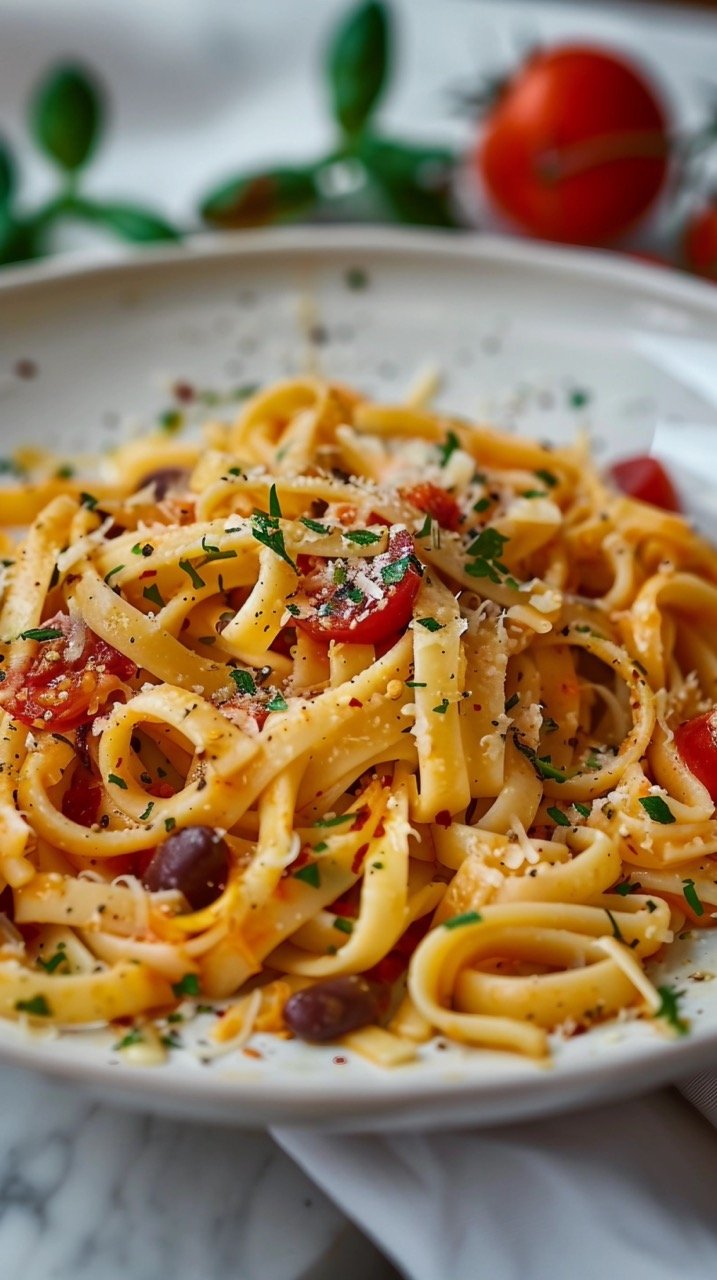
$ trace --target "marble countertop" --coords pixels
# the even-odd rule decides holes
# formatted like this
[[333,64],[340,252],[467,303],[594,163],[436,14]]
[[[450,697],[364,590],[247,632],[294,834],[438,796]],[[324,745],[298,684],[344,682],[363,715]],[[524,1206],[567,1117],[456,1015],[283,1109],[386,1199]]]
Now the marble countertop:
[[111,1109],[77,1089],[17,1070],[0,1069],[0,1276],[34,1280],[224,1280],[397,1280],[397,1273],[273,1142],[268,1135],[168,1120]]

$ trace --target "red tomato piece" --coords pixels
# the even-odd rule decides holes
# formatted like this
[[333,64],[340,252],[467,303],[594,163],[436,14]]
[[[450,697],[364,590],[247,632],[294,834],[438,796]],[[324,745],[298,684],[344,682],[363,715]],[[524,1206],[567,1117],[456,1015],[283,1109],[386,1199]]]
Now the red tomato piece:
[[445,490],[436,485],[429,482],[422,482],[410,488],[401,491],[402,497],[413,506],[419,510],[429,515],[443,528],[449,531],[456,532],[459,528],[461,516],[461,510],[455,498]]
[[681,508],[678,496],[668,474],[660,462],[654,458],[646,455],[638,455],[613,464],[610,470],[610,475],[620,489],[627,495],[668,511],[679,512]]
[[532,235],[569,243],[608,243],[634,225],[655,202],[667,175],[670,144],[666,114],[652,86],[626,59],[595,47],[566,45],[533,53],[505,86],[486,120],[484,132],[475,153],[475,163],[490,198],[502,212]]
[[136,665],[89,629],[81,619],[59,613],[41,625],[56,634],[50,639],[38,642],[38,650],[24,670],[9,673],[7,684],[0,692],[0,704],[14,717],[30,727],[58,731],[70,731],[97,713],[112,692],[136,674]]
[[691,271],[709,280],[717,282],[717,204],[712,203],[706,206],[693,215],[687,225],[684,242],[684,253],[687,264]]
[[390,534],[386,551],[370,558],[350,559],[339,562],[346,579],[338,584],[329,571],[326,560],[316,558],[313,569],[301,581],[296,598],[301,614],[295,618],[296,625],[318,640],[366,644],[377,644],[403,630],[409,621],[422,576],[419,562],[415,560],[413,537],[403,529]]
[[680,725],[675,732],[675,743],[685,765],[707,789],[713,801],[717,804],[717,707],[712,710]]

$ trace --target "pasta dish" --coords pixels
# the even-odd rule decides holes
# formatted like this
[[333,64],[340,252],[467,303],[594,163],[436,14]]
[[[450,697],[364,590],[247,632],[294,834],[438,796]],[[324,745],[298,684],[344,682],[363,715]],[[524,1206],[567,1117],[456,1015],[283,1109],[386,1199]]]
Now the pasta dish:
[[135,439],[101,461],[91,481],[60,465],[11,483],[0,492],[0,657],[0,1014],[31,1026],[112,1025],[122,1051],[171,1052],[194,1017],[206,1018],[206,1056],[244,1047],[255,1030],[347,1046],[382,1066],[409,1062],[432,1037],[544,1058],[552,1031],[568,1037],[608,1018],[643,1017],[675,1035],[686,1030],[675,989],[653,985],[648,966],[683,930],[712,923],[717,909],[717,719],[717,555],[678,514],[621,492],[594,468],[584,442],[554,449],[410,404],[385,407],[344,387],[308,377],[270,386],[247,399],[233,423],[207,422],[199,444],[167,434]]

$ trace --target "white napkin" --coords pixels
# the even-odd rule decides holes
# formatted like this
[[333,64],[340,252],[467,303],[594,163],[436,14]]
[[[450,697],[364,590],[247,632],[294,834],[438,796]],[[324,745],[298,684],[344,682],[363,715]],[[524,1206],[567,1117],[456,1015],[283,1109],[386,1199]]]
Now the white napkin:
[[[596,1110],[503,1129],[422,1135],[328,1136],[302,1130],[274,1130],[275,1140],[325,1192],[387,1254],[408,1280],[627,1280],[702,1280],[717,1273],[717,1134],[676,1092],[665,1091]],[[717,1085],[714,1077],[697,1077],[684,1088],[691,1101],[707,1095],[717,1117]]]

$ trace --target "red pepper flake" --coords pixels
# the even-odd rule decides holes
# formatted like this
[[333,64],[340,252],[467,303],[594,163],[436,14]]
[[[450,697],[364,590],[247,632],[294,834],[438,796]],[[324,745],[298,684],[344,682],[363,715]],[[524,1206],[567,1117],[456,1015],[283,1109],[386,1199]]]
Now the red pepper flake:
[[382,838],[385,834],[385,826],[383,817],[381,818],[378,823],[375,829],[374,834],[375,838]]
[[476,712],[480,712],[482,709],[482,705],[480,704],[473,704],[473,710]]
[[353,822],[352,822],[350,830],[355,831],[361,830],[367,823],[371,815],[371,811],[369,805],[364,805],[357,811]]
[[339,1055],[333,1057],[333,1063],[336,1065],[345,1065],[348,1063],[348,1059],[346,1057]]
[[149,569],[144,571],[139,575],[139,579],[142,580],[151,578],[155,578],[157,575],[157,570]]
[[38,372],[38,367],[35,361],[27,358],[23,358],[16,361],[13,370],[16,377],[25,380],[30,380],[36,377]]
[[172,393],[175,399],[181,402],[186,403],[191,402],[195,397],[195,389],[191,384],[185,381],[176,381],[172,389]]
[[349,707],[353,707],[362,708],[364,704],[358,698],[352,697],[349,702]]
[[368,842],[359,847],[353,859],[351,869],[353,874],[358,874],[360,871],[369,848]]
[[438,812],[435,816],[435,823],[447,829],[452,823],[452,816],[448,810],[445,809]]

